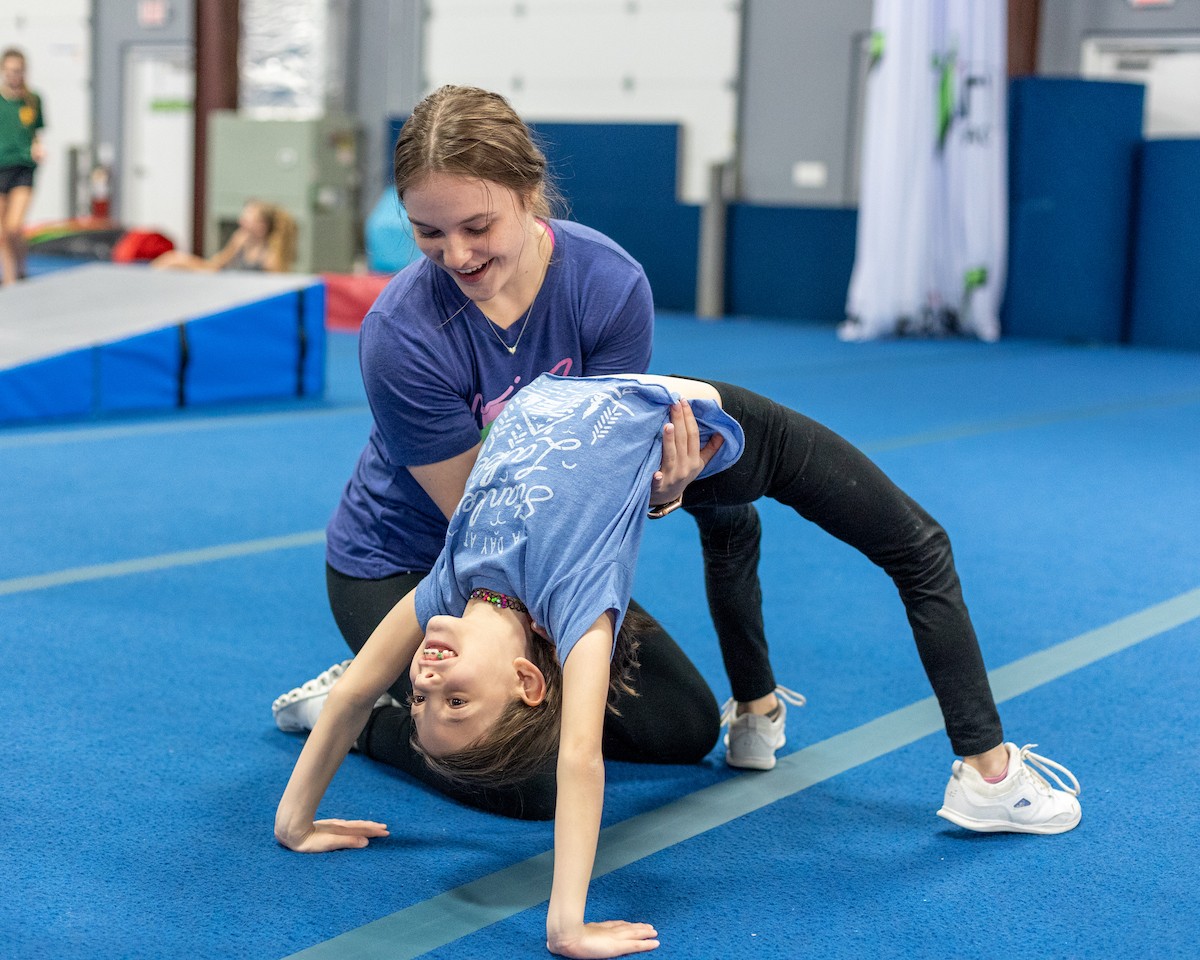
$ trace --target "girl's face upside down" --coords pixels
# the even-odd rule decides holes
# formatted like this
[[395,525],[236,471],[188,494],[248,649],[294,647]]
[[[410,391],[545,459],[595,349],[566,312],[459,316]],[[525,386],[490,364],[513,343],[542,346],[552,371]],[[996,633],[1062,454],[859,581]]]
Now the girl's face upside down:
[[413,689],[411,713],[422,748],[435,758],[450,755],[481,741],[509,704],[516,699],[534,706],[544,699],[546,684],[541,672],[529,659],[529,620],[512,610],[499,610],[484,600],[471,600],[462,617],[433,616],[427,624],[424,644],[415,653],[409,670]]

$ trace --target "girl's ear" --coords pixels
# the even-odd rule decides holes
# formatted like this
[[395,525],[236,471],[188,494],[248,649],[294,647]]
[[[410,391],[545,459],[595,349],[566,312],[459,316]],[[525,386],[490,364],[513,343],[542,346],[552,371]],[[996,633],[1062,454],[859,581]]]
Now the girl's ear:
[[544,676],[538,667],[531,661],[523,657],[518,657],[512,662],[517,674],[519,686],[518,696],[529,706],[538,706],[546,696],[547,685]]
[[532,631],[544,639],[553,643],[553,640],[548,633],[547,629],[541,625],[531,621],[531,627]]

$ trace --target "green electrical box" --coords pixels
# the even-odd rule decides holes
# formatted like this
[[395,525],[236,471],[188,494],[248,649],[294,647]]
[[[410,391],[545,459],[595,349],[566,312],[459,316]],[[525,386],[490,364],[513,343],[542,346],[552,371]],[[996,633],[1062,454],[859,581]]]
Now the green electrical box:
[[361,224],[359,218],[359,127],[353,118],[336,115],[307,120],[268,120],[247,118],[233,111],[213,111],[208,119],[205,255],[210,257],[222,248],[237,227],[238,216],[247,200],[254,199],[280,206],[292,215],[298,226],[296,272],[349,272],[361,246]]

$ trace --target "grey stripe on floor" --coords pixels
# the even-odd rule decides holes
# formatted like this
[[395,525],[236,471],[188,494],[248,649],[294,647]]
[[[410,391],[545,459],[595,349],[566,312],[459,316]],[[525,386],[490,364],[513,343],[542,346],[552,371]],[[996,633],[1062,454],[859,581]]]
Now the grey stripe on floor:
[[1200,391],[1189,391],[1156,398],[1137,399],[1070,410],[1056,411],[1003,419],[964,424],[861,445],[859,449],[868,454],[872,454],[983,435],[1154,409],[1187,405],[1200,402]]
[[[943,728],[936,700],[930,697],[782,758],[771,773],[741,775],[684,797],[661,808],[614,825],[601,832],[593,878],[604,875],[909,744]],[[286,960],[408,960],[546,901],[550,894],[553,854],[551,850],[294,954]],[[988,673],[997,702],[1002,702],[1200,616],[1200,587]]]
[[[318,542],[323,535],[319,530],[301,534],[251,541],[94,566],[69,569],[52,573],[0,580],[0,595],[215,560]],[[1190,404],[1200,402],[1200,390],[1169,396],[964,425],[861,445],[860,450],[873,454],[962,438],[1137,411]],[[191,429],[206,430],[229,426],[265,423],[300,417],[365,412],[367,407],[344,408],[136,425],[88,430],[25,434],[0,438],[0,447],[69,442],[74,439],[99,439]]]
[[324,542],[325,530],[314,530],[301,533],[259,539],[104,564],[80,567],[43,574],[0,580],[0,595],[20,593],[58,586],[195,564],[277,550],[311,545]]
[[292,420],[330,417],[351,414],[369,414],[369,408],[365,403],[330,407],[313,407],[296,410],[219,416],[179,417],[145,422],[92,427],[76,427],[36,431],[20,431],[9,434],[0,434],[0,450],[7,449],[120,439],[127,437],[210,431],[221,429],[282,423]]

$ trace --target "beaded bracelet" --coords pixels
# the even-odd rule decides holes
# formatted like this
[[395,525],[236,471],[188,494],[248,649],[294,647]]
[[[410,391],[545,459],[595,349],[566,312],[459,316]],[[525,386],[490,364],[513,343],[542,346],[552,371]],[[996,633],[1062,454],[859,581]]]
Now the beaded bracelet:
[[470,594],[470,599],[482,599],[495,606],[499,609],[511,608],[517,612],[528,615],[529,611],[525,604],[518,599],[486,588],[476,588]]

